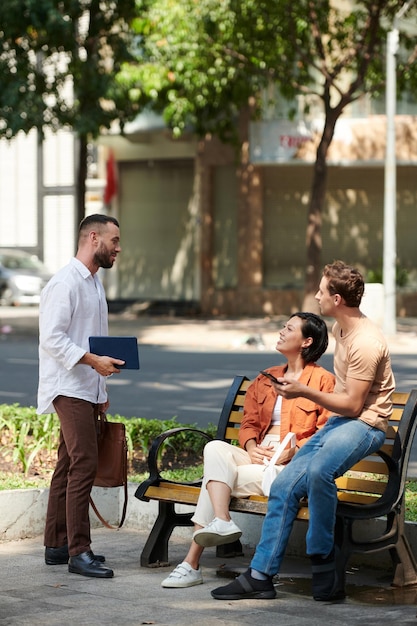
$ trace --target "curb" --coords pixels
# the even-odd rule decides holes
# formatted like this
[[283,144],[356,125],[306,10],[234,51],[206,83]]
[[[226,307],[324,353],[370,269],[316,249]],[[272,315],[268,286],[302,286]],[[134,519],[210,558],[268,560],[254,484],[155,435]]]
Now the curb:
[[[49,491],[47,488],[43,489],[27,489],[0,491],[0,509],[2,513],[0,521],[0,542],[16,541],[36,537],[43,535]],[[143,502],[135,498],[137,483],[128,483],[128,504],[125,522],[120,532],[125,529],[150,532],[158,513],[158,501]],[[99,511],[110,524],[117,525],[121,514],[124,498],[123,488],[101,488],[93,487],[92,497]],[[251,550],[255,549],[261,534],[263,516],[233,513],[234,520],[242,530],[245,546]],[[286,553],[287,556],[306,558],[305,537],[307,525],[304,521],[297,520],[292,531]],[[392,569],[392,564],[388,550],[370,555],[353,555],[349,565],[366,565],[379,569]],[[369,536],[374,536],[379,526],[383,532],[386,520],[382,519],[367,520],[359,524],[357,529],[358,537],[363,539]],[[413,553],[417,554],[417,523],[405,522],[406,534]],[[189,527],[176,527],[173,532],[173,537],[184,539],[184,551],[191,540],[193,529]],[[103,526],[90,507],[91,528],[100,528]],[[177,504],[178,511],[183,513],[193,511],[195,507]]]

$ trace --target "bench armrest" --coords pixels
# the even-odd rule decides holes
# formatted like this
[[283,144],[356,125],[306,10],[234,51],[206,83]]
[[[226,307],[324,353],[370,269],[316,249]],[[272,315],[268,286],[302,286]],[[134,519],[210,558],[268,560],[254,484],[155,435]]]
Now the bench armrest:
[[195,481],[190,483],[186,483],[169,480],[161,476],[159,467],[158,466],[159,452],[165,440],[176,435],[176,434],[189,431],[200,435],[208,441],[213,439],[208,433],[192,427],[180,427],[170,429],[161,434],[154,439],[151,445],[148,456],[148,461],[149,477],[139,485],[134,496],[143,501],[149,501],[149,498],[145,497],[145,493],[149,486],[157,486],[161,481],[182,484],[201,485],[201,480]]

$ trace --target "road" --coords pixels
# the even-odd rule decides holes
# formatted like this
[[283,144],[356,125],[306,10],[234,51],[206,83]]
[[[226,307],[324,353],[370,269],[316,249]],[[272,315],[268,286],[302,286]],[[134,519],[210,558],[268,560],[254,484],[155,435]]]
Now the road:
[[[222,351],[215,349],[183,349],[146,345],[140,347],[140,370],[125,371],[111,377],[108,382],[111,405],[108,413],[131,417],[169,419],[176,415],[178,422],[195,424],[204,427],[210,422],[216,423],[228,388],[235,374],[242,374],[252,378],[263,368],[282,362],[282,357],[271,350],[241,349]],[[38,374],[38,346],[36,337],[15,338],[12,334],[0,339],[0,404],[16,402],[23,406],[36,406],[36,397]],[[417,354],[400,354],[391,356],[398,390],[407,391],[417,384]],[[326,354],[321,361],[326,368],[332,369],[333,354]]]
[[[279,323],[263,325],[262,330],[265,341],[261,350],[256,346],[236,341],[248,327],[256,334],[260,329],[252,319],[239,322],[231,320],[220,323],[227,331],[227,338],[220,331],[217,323],[200,321],[190,325],[185,321],[158,322],[154,320],[140,321],[117,318],[110,327],[110,334],[133,334],[139,337],[140,370],[125,371],[108,379],[111,415],[118,414],[123,416],[165,420],[176,417],[178,423],[205,427],[210,423],[216,424],[228,389],[234,376],[239,373],[253,379],[260,369],[282,362],[282,357],[273,350]],[[23,320],[24,330],[19,329],[19,312],[12,311],[10,320],[1,309],[4,317],[0,321],[0,404],[18,403],[22,406],[36,406],[38,367],[37,319]],[[402,329],[390,344],[397,391],[408,391],[417,385],[417,320],[402,321]],[[417,439],[411,455],[410,476],[417,476]],[[320,362],[331,371],[333,360],[331,346]]]
[[[224,399],[234,375],[243,374],[252,378],[263,368],[283,361],[281,356],[271,352],[247,351],[231,351],[225,352],[170,349],[158,346],[141,346],[139,351],[140,357],[140,370],[127,370],[108,379],[109,396],[111,403],[109,413],[130,417],[169,419],[176,415],[180,423],[194,423],[204,428],[210,422],[217,422]],[[0,404],[17,402],[23,406],[36,406],[36,397],[38,373],[37,340],[33,338],[17,339],[10,337],[0,342],[1,357],[0,362]],[[329,354],[326,366],[330,368],[332,359]]]

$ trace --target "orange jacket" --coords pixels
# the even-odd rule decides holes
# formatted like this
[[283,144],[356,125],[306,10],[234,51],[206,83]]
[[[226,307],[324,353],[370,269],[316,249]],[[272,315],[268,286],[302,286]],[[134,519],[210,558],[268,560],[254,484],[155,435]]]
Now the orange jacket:
[[[248,440],[255,439],[258,444],[262,441],[269,428],[276,400],[277,395],[269,379],[260,374],[249,387],[245,396],[244,409],[244,414],[239,432],[239,444],[244,449]],[[302,397],[291,399],[282,399],[280,434],[281,442],[288,432],[295,433],[298,447],[302,446],[316,431],[324,425],[331,413],[310,400]],[[314,363],[306,364],[299,381],[299,382],[325,392],[333,392],[335,381],[333,374]],[[274,366],[266,370],[278,378],[285,374],[287,366]]]

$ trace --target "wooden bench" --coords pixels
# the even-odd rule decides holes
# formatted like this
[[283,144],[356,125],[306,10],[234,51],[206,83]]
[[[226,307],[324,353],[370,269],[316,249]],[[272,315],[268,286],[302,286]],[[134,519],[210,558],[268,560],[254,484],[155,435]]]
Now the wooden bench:
[[[404,495],[408,464],[412,442],[417,423],[417,389],[409,393],[393,393],[394,408],[384,444],[379,452],[364,459],[336,481],[339,501],[336,520],[335,539],[339,549],[337,568],[340,581],[345,581],[345,572],[349,558],[355,553],[373,553],[383,550],[389,550],[394,569],[392,585],[399,586],[417,584],[417,564],[404,531]],[[148,461],[150,477],[138,486],[135,496],[142,501],[157,500],[159,504],[159,513],[141,554],[141,566],[168,565],[168,542],[174,528],[178,526],[192,526],[191,513],[176,513],[175,504],[196,505],[201,483],[176,483],[163,478],[158,468],[160,449],[166,439],[185,429],[170,430],[155,439],[150,450]],[[250,382],[245,376],[236,376],[229,390],[219,420],[216,438],[229,442],[236,442],[243,413],[244,397]],[[248,498],[231,498],[230,511],[259,515],[265,515],[267,507],[267,498],[262,496],[252,496]],[[385,529],[377,535],[362,541],[354,531],[356,522],[385,517]],[[240,541],[218,548],[218,556],[241,554]],[[307,503],[301,501],[297,519],[308,520],[309,512]],[[198,431],[209,440],[206,433]]]

